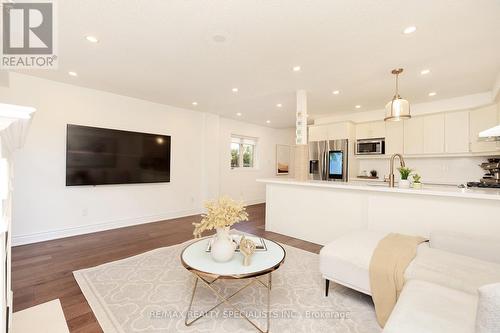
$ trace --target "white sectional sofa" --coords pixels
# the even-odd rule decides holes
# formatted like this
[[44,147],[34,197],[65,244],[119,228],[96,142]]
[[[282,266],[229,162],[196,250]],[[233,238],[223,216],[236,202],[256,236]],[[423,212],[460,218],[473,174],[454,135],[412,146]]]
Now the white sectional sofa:
[[366,294],[371,295],[369,275],[369,266],[372,255],[379,241],[387,235],[387,232],[367,231],[359,231],[361,232],[351,233],[339,238],[323,247],[320,253],[320,269],[327,284],[326,295],[328,294],[328,286],[330,280]]
[[470,333],[475,332],[475,323],[477,303],[477,296],[454,289],[442,286],[422,280],[409,280],[405,285],[397,303],[383,330],[384,333],[432,333],[436,332],[443,333]]
[[[499,296],[493,303],[498,309],[491,310],[491,303],[488,311],[497,311],[496,316],[481,333],[500,332],[500,239],[499,241],[444,232],[435,232],[430,235],[430,242],[421,244],[418,249],[417,255],[405,272],[406,283],[395,307],[384,329],[384,333],[470,333],[477,332],[476,310],[478,306],[478,289],[485,285],[499,283],[495,288]],[[378,243],[388,233],[377,231],[360,231],[339,238],[322,249],[320,253],[320,269],[326,281],[326,295],[328,295],[329,280],[370,295],[369,266],[372,254]],[[495,329],[490,329],[490,325],[498,325]]]

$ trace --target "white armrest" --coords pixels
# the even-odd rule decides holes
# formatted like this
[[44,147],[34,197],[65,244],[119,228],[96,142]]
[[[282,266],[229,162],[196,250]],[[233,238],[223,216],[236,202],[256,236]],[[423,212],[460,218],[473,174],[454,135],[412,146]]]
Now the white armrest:
[[437,249],[471,257],[490,262],[500,263],[500,239],[495,239],[481,236],[450,232],[448,231],[436,231],[430,233],[430,247]]
[[500,282],[495,284],[492,284],[481,287],[478,291],[479,296],[477,309],[476,324],[476,333],[487,333],[500,332]]

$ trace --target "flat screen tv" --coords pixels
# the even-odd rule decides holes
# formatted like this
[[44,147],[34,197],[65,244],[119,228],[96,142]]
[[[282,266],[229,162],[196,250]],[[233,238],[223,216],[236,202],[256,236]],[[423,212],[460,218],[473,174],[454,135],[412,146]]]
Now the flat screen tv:
[[124,184],[141,183],[170,182],[171,137],[166,135],[143,133],[67,124],[66,162],[66,186],[89,185]]

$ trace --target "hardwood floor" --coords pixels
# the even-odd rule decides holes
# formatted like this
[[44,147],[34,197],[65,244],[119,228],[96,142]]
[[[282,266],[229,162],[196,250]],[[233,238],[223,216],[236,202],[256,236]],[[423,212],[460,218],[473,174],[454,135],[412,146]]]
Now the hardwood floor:
[[[199,222],[200,215],[186,217],[100,232],[16,247],[12,248],[12,286],[14,294],[14,312],[55,299],[59,298],[61,302],[68,326],[71,332],[86,333],[102,332],[92,311],[74,278],[72,272],[81,269],[95,266],[139,254],[157,248],[173,245],[192,239],[193,222]],[[237,225],[236,229],[264,237],[315,253],[319,252],[322,246],[264,230],[265,214],[265,204],[261,204],[246,207],[249,214],[249,221]]]

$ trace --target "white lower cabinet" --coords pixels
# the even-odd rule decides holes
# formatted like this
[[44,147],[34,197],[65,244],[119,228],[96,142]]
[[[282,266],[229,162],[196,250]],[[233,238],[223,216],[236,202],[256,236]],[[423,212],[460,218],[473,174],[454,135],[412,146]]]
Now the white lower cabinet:
[[444,153],[445,149],[445,114],[434,114],[436,115],[423,116],[423,154],[433,154]]
[[465,153],[469,152],[469,111],[462,111],[458,112],[450,112],[445,114],[445,153]]
[[424,143],[423,136],[424,124],[423,117],[416,117],[404,121],[404,154],[422,154],[424,150]]

